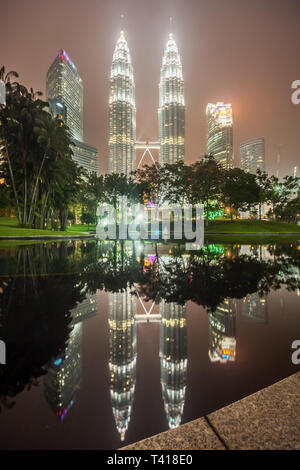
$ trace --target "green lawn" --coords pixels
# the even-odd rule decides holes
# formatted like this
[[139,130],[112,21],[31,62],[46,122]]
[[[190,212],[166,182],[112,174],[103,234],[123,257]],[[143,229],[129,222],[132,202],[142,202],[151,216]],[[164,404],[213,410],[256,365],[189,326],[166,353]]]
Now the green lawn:
[[295,224],[286,223],[282,222],[264,221],[254,220],[235,220],[232,222],[229,220],[218,220],[216,221],[211,221],[207,227],[205,227],[205,232],[208,233],[250,233],[274,233],[278,232],[283,233],[291,233],[300,232],[300,227]]
[[280,242],[283,243],[294,241],[300,238],[300,227],[295,224],[268,221],[246,220],[235,220],[234,222],[222,220],[212,221],[205,230],[205,239],[212,242],[217,243],[270,243]]
[[[298,237],[298,235],[289,235],[289,233],[296,233],[300,235],[300,227],[295,224],[282,223],[278,222],[250,220],[236,220],[232,222],[229,220],[216,220],[209,223],[208,227],[205,227],[205,237],[209,239],[215,240],[219,239],[224,242],[245,242],[254,240],[263,242],[268,240],[272,241],[279,240],[283,241]],[[64,232],[48,230],[39,230],[20,227],[16,218],[2,217],[0,220],[0,237],[19,236],[56,236],[60,237],[68,236],[87,235],[90,233],[95,233],[95,227],[84,225],[74,225],[70,227]]]
[[87,225],[74,225],[67,228],[67,231],[38,230],[37,229],[25,228],[20,227],[16,218],[2,217],[0,220],[0,237],[19,236],[65,236],[88,235],[92,230],[92,226],[88,227]]

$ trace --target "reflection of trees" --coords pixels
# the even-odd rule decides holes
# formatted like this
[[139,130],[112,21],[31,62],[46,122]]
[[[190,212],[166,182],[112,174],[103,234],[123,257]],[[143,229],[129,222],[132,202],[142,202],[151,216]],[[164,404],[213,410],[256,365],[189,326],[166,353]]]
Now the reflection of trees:
[[[0,303],[0,337],[6,342],[7,362],[6,366],[0,368],[0,397],[3,404],[10,407],[15,403],[9,399],[38,383],[37,378],[47,373],[47,363],[53,358],[59,357],[67,347],[71,326],[72,315],[71,310],[75,308],[78,302],[82,302],[86,294],[86,287],[82,282],[80,273],[85,256],[82,252],[80,244],[55,243],[22,247],[10,253],[16,255],[8,259],[3,258],[1,268],[4,272],[13,274],[4,276],[0,281],[1,286]],[[73,270],[79,274],[72,274]]]
[[[261,296],[270,292],[270,290],[285,287],[289,290],[295,290],[300,287],[299,276],[291,267],[291,262],[283,257],[272,260],[260,260],[252,256],[228,257],[222,256],[217,259],[198,254],[187,257],[184,263],[176,257],[167,263],[163,271],[159,271],[152,265],[147,271],[143,280],[139,280],[139,293],[149,300],[150,292],[153,299],[160,297],[167,301],[182,304],[189,300],[203,306],[213,312],[226,298],[242,298],[257,291]],[[157,291],[151,292],[150,286],[157,285]]]
[[114,242],[106,251],[102,251],[98,261],[89,265],[84,271],[84,278],[90,290],[103,289],[114,292],[134,286],[142,299],[146,301],[153,300],[159,303],[161,299],[182,305],[189,300],[205,307],[210,311],[215,311],[218,306],[228,298],[243,298],[250,294],[258,293],[260,297],[268,294],[270,290],[285,287],[289,290],[295,290],[300,287],[297,263],[299,252],[296,247],[290,248],[288,254],[281,249],[277,256],[261,257],[259,248],[253,255],[249,249],[249,254],[238,256],[239,249],[231,247],[227,250],[210,252],[210,246],[204,247],[202,251],[185,254],[181,254],[179,249],[172,250],[172,256],[159,256],[156,248],[155,252],[154,261],[150,263],[145,263],[145,255],[138,258],[134,249],[125,249],[122,243]]
[[71,320],[70,310],[81,297],[80,290],[74,288],[76,281],[70,277],[64,278],[60,276],[50,277],[39,277],[28,279],[20,277],[8,279],[2,282],[3,293],[0,297],[1,312],[1,321],[0,336],[6,342],[7,358],[7,365],[0,370],[1,377],[0,390],[1,397],[12,397],[18,394],[28,385],[28,387],[35,383],[37,378],[46,373],[44,366],[52,356],[56,356],[65,348],[70,330],[68,326]]

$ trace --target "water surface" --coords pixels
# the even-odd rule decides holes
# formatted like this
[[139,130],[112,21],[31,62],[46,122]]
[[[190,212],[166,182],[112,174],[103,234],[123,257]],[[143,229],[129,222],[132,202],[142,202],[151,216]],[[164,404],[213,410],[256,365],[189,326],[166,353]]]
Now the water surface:
[[0,365],[0,449],[115,449],[197,418],[235,401],[298,371],[299,367],[291,363],[292,341],[300,339],[299,278],[300,252],[298,243],[263,245],[220,245],[206,244],[201,251],[186,252],[181,245],[124,242],[70,241],[0,249],[0,337],[7,345],[7,365]]

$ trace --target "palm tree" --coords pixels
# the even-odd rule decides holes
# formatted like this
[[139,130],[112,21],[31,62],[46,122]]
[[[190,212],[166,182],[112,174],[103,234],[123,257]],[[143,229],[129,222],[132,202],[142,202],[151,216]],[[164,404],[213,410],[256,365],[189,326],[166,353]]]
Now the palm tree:
[[0,70],[0,80],[2,80],[5,84],[10,83],[10,81],[11,77],[18,78],[19,76],[19,74],[15,71],[10,71],[6,73],[5,72],[5,66],[3,65]]

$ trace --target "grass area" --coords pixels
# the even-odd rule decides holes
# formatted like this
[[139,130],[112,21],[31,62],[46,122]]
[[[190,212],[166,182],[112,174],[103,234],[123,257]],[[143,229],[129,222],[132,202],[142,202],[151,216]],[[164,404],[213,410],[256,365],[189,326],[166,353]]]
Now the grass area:
[[300,240],[300,235],[288,235],[283,233],[281,234],[271,234],[259,235],[254,233],[249,235],[250,234],[235,234],[233,233],[223,234],[205,233],[205,241],[216,244],[247,244],[259,244],[282,243],[289,243],[294,242]]
[[272,243],[279,242],[286,243],[300,239],[300,227],[295,224],[292,224],[281,222],[250,220],[235,220],[233,223],[228,220],[218,220],[210,222],[209,226],[205,229],[205,239],[214,243],[238,243],[242,244],[255,243]]
[[20,227],[16,218],[2,217],[0,220],[0,237],[18,236],[22,237],[29,236],[67,236],[86,235],[92,232],[92,226],[82,225],[75,225],[68,227],[66,231],[39,230],[38,229],[26,228]]
[[282,222],[269,221],[249,220],[235,220],[232,222],[229,220],[216,220],[209,223],[208,227],[205,228],[205,232],[208,234],[218,233],[222,232],[230,234],[239,233],[249,233],[253,234],[258,233],[294,233],[296,232],[300,234],[300,226],[293,224]]
[[[205,228],[205,239],[217,243],[269,243],[278,241],[285,242],[300,239],[300,226],[293,224],[269,221],[247,220],[236,220],[233,222],[224,219],[210,222],[208,227]],[[48,230],[39,230],[20,227],[16,218],[2,217],[0,220],[0,237],[19,236],[55,236],[60,237],[86,235],[90,233],[95,233],[95,226],[81,225],[74,225],[70,227],[64,232]],[[4,243],[8,246],[13,246],[21,241],[7,240],[1,240],[1,247]],[[37,243],[33,240],[29,240],[24,243]],[[296,235],[288,235],[291,233],[296,233]]]

